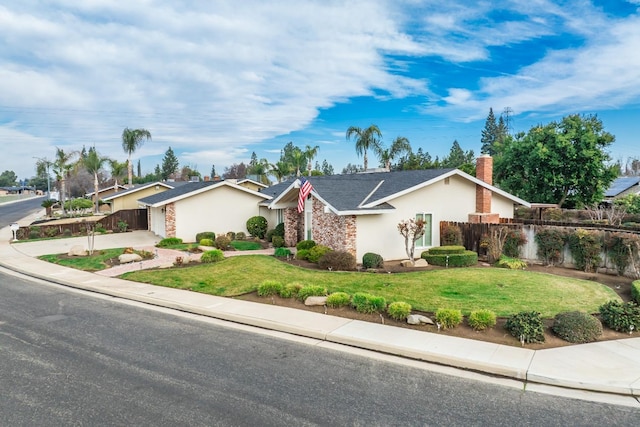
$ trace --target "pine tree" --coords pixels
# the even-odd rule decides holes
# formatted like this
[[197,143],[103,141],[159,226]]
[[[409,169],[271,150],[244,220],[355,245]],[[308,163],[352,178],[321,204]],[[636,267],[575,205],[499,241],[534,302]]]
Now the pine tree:
[[142,177],[141,168],[141,162],[142,161],[138,160],[137,165],[137,175],[139,178]]
[[495,116],[491,107],[485,123],[485,126],[481,133],[481,142],[482,144],[481,149],[481,153],[484,154],[495,155],[495,144],[498,137],[498,127]]
[[165,180],[169,179],[171,176],[177,172],[179,166],[179,162],[170,146],[164,156],[162,161],[161,176],[162,179]]
[[212,163],[211,174],[211,179],[213,179],[216,175],[215,165],[213,164]]

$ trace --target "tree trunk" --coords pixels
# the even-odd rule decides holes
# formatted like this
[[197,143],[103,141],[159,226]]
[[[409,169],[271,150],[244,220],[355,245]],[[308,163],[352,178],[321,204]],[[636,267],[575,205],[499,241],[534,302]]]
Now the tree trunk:
[[99,185],[97,172],[95,172],[94,175],[94,188],[95,194],[94,192],[95,202],[95,214],[99,213]]

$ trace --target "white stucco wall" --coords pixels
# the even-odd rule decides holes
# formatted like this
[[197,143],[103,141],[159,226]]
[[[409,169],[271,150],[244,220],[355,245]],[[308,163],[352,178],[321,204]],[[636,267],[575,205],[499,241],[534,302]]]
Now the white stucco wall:
[[151,222],[149,225],[150,232],[151,231],[157,235],[162,238],[166,237],[165,220],[165,214],[163,209],[158,207],[159,208],[152,208],[150,207],[148,208],[151,212],[150,219],[151,217]]
[[[365,252],[374,252],[379,254],[386,260],[406,259],[404,239],[397,230],[397,224],[402,220],[412,218],[418,213],[432,214],[432,246],[440,246],[439,225],[441,221],[448,221],[467,222],[469,214],[475,212],[475,184],[457,176],[451,176],[447,183],[443,180],[388,202],[397,209],[388,213],[377,215],[361,215],[357,217],[357,242],[356,256],[359,262]],[[501,218],[513,218],[513,202],[494,193],[492,200],[492,212],[499,213]],[[414,256],[419,257],[421,252],[429,247],[416,247]]]
[[210,190],[175,202],[176,212],[176,236],[187,242],[193,242],[197,233],[205,231],[214,231],[216,235],[226,233],[230,231],[248,233],[246,229],[246,221],[253,216],[260,215],[260,209],[258,205],[262,198],[244,191],[226,186],[220,186]]

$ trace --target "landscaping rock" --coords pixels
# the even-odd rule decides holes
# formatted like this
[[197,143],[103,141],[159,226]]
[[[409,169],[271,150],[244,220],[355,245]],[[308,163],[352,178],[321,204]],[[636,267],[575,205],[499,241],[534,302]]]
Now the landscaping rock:
[[120,263],[123,264],[134,262],[142,261],[142,257],[139,255],[135,253],[131,254],[123,254],[118,257]]
[[326,296],[310,296],[304,301],[305,306],[323,306],[326,304],[327,298]]
[[421,315],[412,314],[407,317],[407,323],[412,325],[429,324],[433,325],[434,323],[431,319],[425,316]]
[[426,260],[425,260],[421,258],[416,260],[415,259],[415,264],[411,264],[411,260],[405,260],[401,261],[401,265],[404,267],[426,267],[429,265]]
[[87,256],[88,252],[86,251],[82,245],[75,245],[70,248],[70,249],[68,253],[68,256]]

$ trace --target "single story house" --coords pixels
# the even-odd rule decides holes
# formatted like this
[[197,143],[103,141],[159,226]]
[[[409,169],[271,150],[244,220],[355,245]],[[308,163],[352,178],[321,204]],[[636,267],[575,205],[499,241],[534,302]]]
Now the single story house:
[[530,207],[529,203],[492,185],[492,157],[482,155],[477,161],[476,178],[457,169],[442,169],[365,173],[327,176],[305,177],[312,185],[313,189],[303,202],[303,211],[298,213],[298,199],[300,188],[300,180],[275,185],[262,191],[273,198],[267,205],[272,210],[280,211],[277,217],[282,218],[285,225],[285,245],[294,246],[299,240],[310,239],[336,250],[349,251],[359,260],[367,252],[379,253],[385,260],[406,259],[404,240],[396,228],[400,221],[410,219],[423,219],[426,223],[426,234],[416,242],[416,255],[432,246],[438,246],[440,241],[439,223],[443,221],[498,223],[501,218],[513,218],[515,204]]
[[142,198],[138,200],[138,206],[147,207],[149,230],[161,237],[177,237],[186,242],[195,241],[195,234],[206,231],[212,231],[218,234],[226,233],[230,231],[248,233],[245,222],[251,217],[261,215],[274,220],[274,212],[269,210],[262,202],[272,199],[269,195],[252,190],[230,181],[203,181],[199,182],[190,182],[172,189]]
[[102,198],[102,201],[109,204],[111,213],[113,213],[121,210],[136,209],[140,208],[138,201],[140,199],[162,192],[172,189],[180,185],[188,184],[185,182],[169,182],[159,181],[134,186],[123,191],[119,191]]

